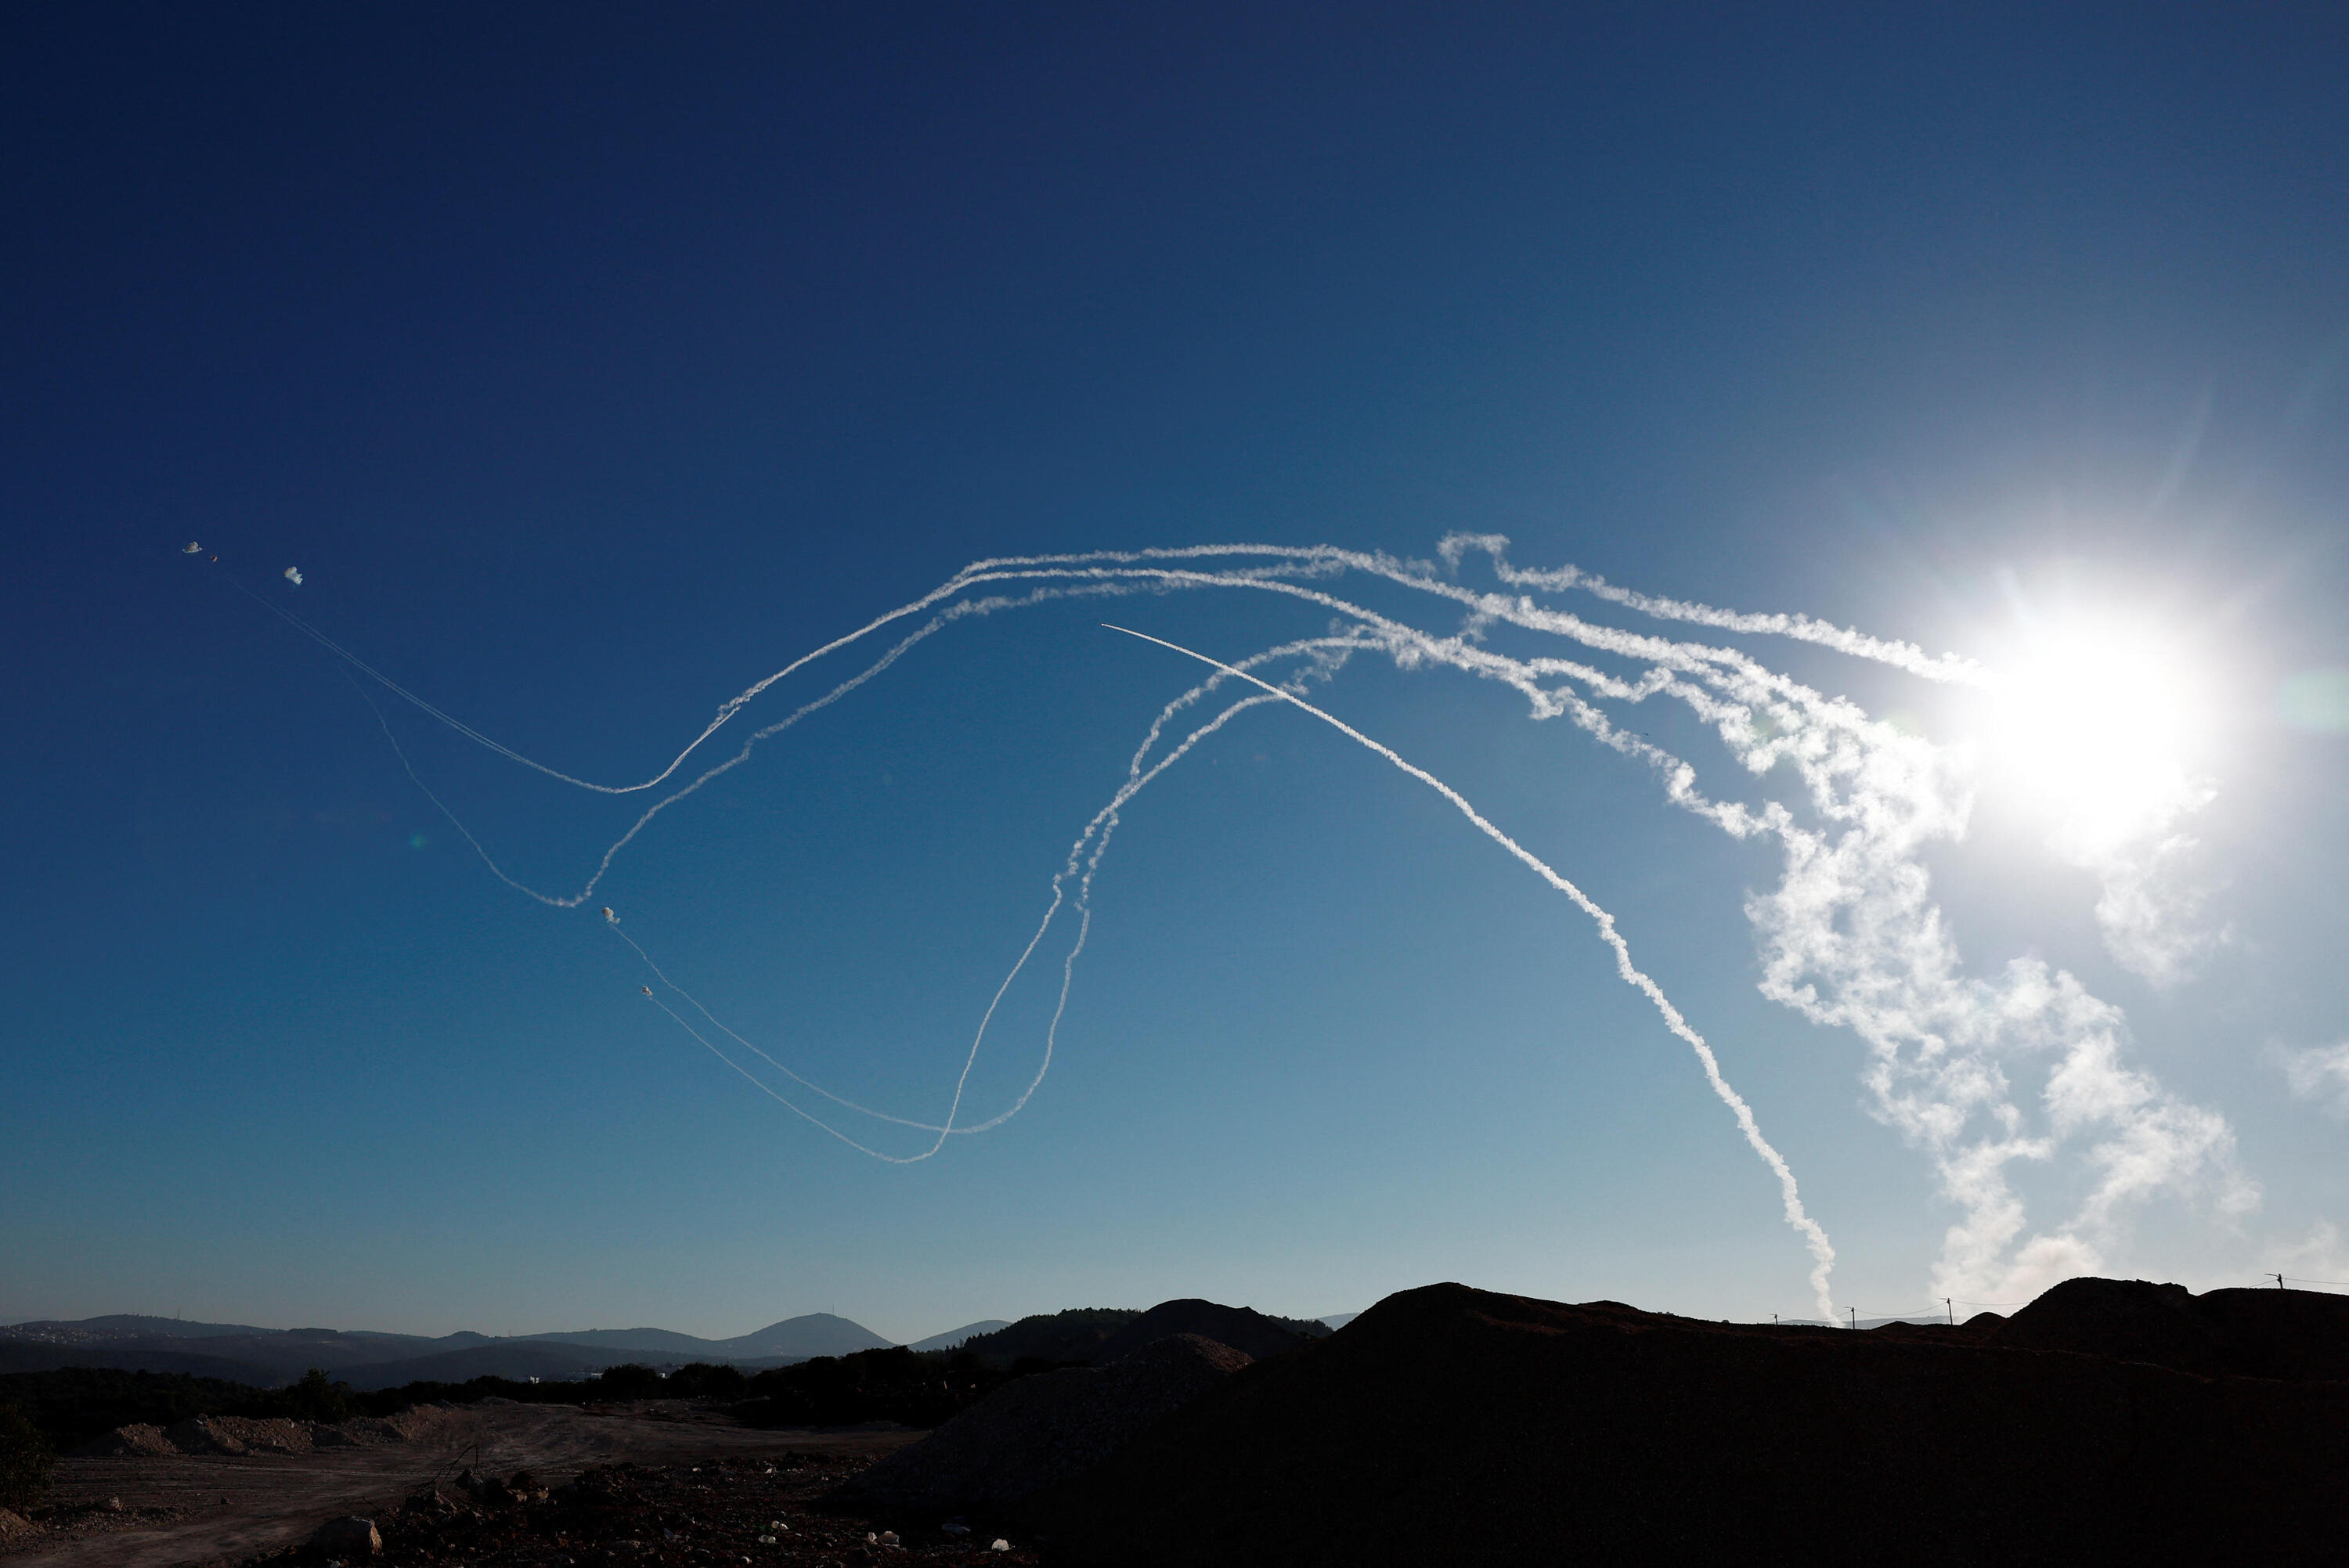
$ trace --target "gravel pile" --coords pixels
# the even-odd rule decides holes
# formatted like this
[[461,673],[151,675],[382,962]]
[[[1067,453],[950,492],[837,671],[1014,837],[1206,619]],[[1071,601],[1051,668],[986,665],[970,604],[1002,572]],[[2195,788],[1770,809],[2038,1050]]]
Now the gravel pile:
[[76,1449],[76,1455],[91,1457],[176,1456],[181,1451],[167,1439],[162,1429],[155,1425],[141,1423],[119,1427]]
[[526,1473],[425,1488],[398,1506],[324,1521],[306,1542],[246,1559],[246,1568],[322,1568],[337,1560],[349,1568],[842,1568],[895,1563],[902,1568],[1037,1568],[1040,1559],[1030,1544],[950,1522],[934,1528],[811,1510],[810,1503],[866,1461],[839,1455],[789,1452],[768,1460],[710,1457],[695,1463],[600,1465],[550,1491]]
[[283,1418],[270,1418],[199,1416],[165,1428],[160,1435],[177,1451],[183,1454],[243,1455],[252,1453],[305,1454],[313,1450],[312,1439],[305,1424]]
[[842,1506],[894,1509],[926,1514],[994,1511],[1092,1467],[1122,1445],[1253,1359],[1242,1352],[1195,1334],[1163,1337],[1105,1367],[1063,1369],[1012,1381],[939,1428],[933,1435],[874,1465],[839,1490],[834,1498]]
[[373,1447],[409,1441],[447,1418],[445,1407],[418,1406],[388,1418],[356,1418],[333,1425],[287,1419],[198,1416],[164,1429],[145,1423],[119,1427],[76,1450],[78,1455],[94,1457],[232,1456],[255,1454],[305,1455],[321,1448]]

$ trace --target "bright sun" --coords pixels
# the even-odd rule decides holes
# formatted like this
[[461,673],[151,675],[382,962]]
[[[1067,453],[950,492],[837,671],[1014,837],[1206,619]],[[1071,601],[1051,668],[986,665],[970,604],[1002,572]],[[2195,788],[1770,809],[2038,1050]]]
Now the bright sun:
[[2210,704],[2207,679],[2170,638],[2121,623],[2072,624],[2030,634],[2003,672],[1987,738],[1995,777],[2050,819],[2058,840],[2073,852],[2096,855],[2158,829],[2201,795],[2192,773],[2210,738]]

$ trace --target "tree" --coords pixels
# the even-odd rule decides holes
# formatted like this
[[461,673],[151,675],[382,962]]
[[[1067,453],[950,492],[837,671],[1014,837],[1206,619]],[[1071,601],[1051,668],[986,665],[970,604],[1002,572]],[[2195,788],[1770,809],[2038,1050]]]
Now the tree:
[[353,1412],[348,1385],[333,1382],[324,1369],[313,1367],[305,1371],[301,1379],[285,1391],[290,1413],[296,1418],[322,1422],[337,1422],[346,1418]]
[[746,1380],[742,1373],[730,1364],[713,1364],[696,1362],[677,1368],[667,1378],[667,1392],[675,1397],[739,1398],[744,1390]]
[[605,1368],[599,1379],[599,1394],[605,1398],[628,1399],[657,1398],[667,1392],[661,1375],[650,1367],[638,1364],[624,1364]]

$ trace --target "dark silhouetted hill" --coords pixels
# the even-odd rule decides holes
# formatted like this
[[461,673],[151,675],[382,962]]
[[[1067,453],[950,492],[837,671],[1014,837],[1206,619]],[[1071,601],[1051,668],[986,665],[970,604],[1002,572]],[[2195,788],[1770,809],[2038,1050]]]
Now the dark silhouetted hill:
[[512,1379],[574,1379],[613,1363],[613,1354],[593,1348],[532,1341],[512,1341],[476,1346],[430,1356],[350,1367],[336,1370],[335,1377],[361,1391],[401,1387],[415,1382],[462,1383],[481,1376]]
[[778,1322],[752,1333],[719,1341],[657,1328],[568,1331],[527,1336],[531,1342],[568,1345],[674,1361],[679,1359],[744,1363],[802,1359],[887,1347],[893,1343],[850,1320],[830,1314],[810,1314]]
[[2228,1289],[2195,1295],[2182,1286],[2082,1277],[2055,1285],[1997,1326],[1987,1342],[2016,1348],[2071,1351],[2160,1366],[2204,1376],[2242,1376],[2294,1380],[2349,1380],[2349,1297],[2301,1291]]
[[1009,1321],[989,1319],[974,1323],[911,1343],[906,1348],[917,1352],[957,1349],[969,1339],[1011,1326]]
[[273,1367],[189,1348],[203,1341],[121,1341],[93,1345],[60,1345],[34,1341],[0,1341],[0,1374],[32,1373],[71,1367],[173,1373],[243,1385],[269,1386],[289,1380]]
[[1009,1367],[1026,1361],[1067,1365],[1096,1365],[1116,1360],[1150,1342],[1177,1334],[1192,1334],[1232,1346],[1257,1359],[1275,1355],[1330,1331],[1317,1321],[1276,1318],[1243,1308],[1193,1298],[1165,1302],[1145,1312],[1133,1309],[1071,1309],[1057,1314],[1031,1315],[994,1332],[970,1336],[959,1347],[989,1367]]
[[1143,1315],[1141,1310],[1090,1308],[1027,1316],[1002,1329],[967,1339],[960,1349],[989,1366],[1008,1367],[1024,1360],[1065,1364],[1091,1363],[1102,1344],[1127,1323]]
[[78,1320],[33,1320],[8,1325],[5,1332],[13,1336],[68,1342],[78,1339],[115,1338],[136,1336],[164,1338],[195,1338],[265,1336],[274,1331],[250,1326],[205,1323],[143,1315],[115,1314]]
[[367,1388],[422,1378],[459,1382],[481,1374],[514,1378],[571,1375],[617,1361],[733,1362],[747,1368],[888,1346],[890,1342],[847,1319],[826,1313],[790,1318],[733,1339],[712,1340],[656,1328],[574,1331],[502,1339],[467,1331],[439,1337],[316,1328],[274,1330],[119,1314],[72,1322],[43,1321],[0,1327],[0,1371],[32,1371],[69,1366],[177,1372],[270,1387],[290,1381],[311,1367],[320,1367]]
[[2349,1522],[2349,1383],[2241,1375],[2238,1367],[2326,1374],[2337,1366],[2348,1302],[2294,1292],[2216,1292],[2199,1298],[2152,1284],[2079,1280],[2001,1323],[1868,1331],[1718,1325],[1600,1303],[1574,1306],[1440,1284],[1388,1297],[1335,1335],[1235,1372],[1079,1478],[1030,1501],[1022,1511],[1071,1563],[1127,1565],[1539,1562],[1958,1565],[2341,1562]]
[[1309,1339],[1326,1336],[1331,1331],[1319,1321],[1278,1319],[1244,1307],[1232,1307],[1192,1297],[1163,1303],[1118,1327],[1095,1351],[1092,1358],[1098,1366],[1112,1363],[1156,1340],[1176,1335],[1190,1335],[1225,1345],[1256,1359],[1263,1359],[1294,1348]]
[[1194,1335],[1157,1336],[1131,1355],[1097,1367],[1070,1367],[1011,1380],[957,1414],[929,1437],[862,1472],[833,1495],[837,1504],[877,1507],[934,1516],[964,1511],[997,1512],[1098,1462],[1119,1446],[1250,1360],[1247,1354]]

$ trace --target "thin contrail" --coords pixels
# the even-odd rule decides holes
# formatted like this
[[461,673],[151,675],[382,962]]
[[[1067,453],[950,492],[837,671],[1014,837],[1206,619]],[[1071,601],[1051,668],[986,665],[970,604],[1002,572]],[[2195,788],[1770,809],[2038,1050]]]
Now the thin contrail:
[[[926,1159],[938,1152],[947,1135],[974,1135],[1001,1125],[1023,1109],[1050,1071],[1073,977],[1090,930],[1092,884],[1124,808],[1145,788],[1241,713],[1276,699],[1260,694],[1229,706],[1145,769],[1143,766],[1173,717],[1222,683],[1220,674],[1165,705],[1130,761],[1127,780],[1091,820],[1070,849],[1062,870],[1052,878],[1050,902],[1034,934],[997,989],[972,1040],[963,1069],[966,1080],[1002,1000],[1062,910],[1069,879],[1081,874],[1073,905],[1079,919],[1079,933],[1063,962],[1063,975],[1036,1073],[1009,1107],[987,1120],[957,1126],[960,1088],[944,1123],[931,1123],[888,1113],[854,1102],[803,1077],[726,1024],[669,975],[633,937],[615,923],[609,928],[627,944],[665,987],[678,995],[720,1032],[803,1088],[850,1110],[875,1119],[940,1135],[928,1150],[911,1157],[875,1155],[903,1163]],[[1341,636],[1306,639],[1266,650],[1242,662],[1247,668],[1305,654],[1319,657],[1363,645],[1358,638]],[[874,1152],[770,1088],[780,1102],[865,1152]],[[698,1032],[688,1031],[738,1071],[745,1070]]]
[[[1593,626],[1567,613],[1543,610],[1524,598],[1483,593],[1438,579],[1423,564],[1338,547],[1232,543],[987,558],[972,562],[930,591],[800,656],[728,699],[698,734],[658,773],[636,784],[612,785],[582,779],[517,752],[406,688],[287,608],[248,589],[231,573],[222,573],[234,587],[408,703],[489,750],[557,780],[597,793],[619,795],[646,791],[668,779],[746,705],[793,673],[893,624],[987,583],[1040,579],[1156,579],[1169,585],[1278,588],[1278,573],[1327,577],[1352,571],[1462,603],[1477,614],[1571,635],[1634,657],[1671,655],[1746,663],[1735,651],[1642,637]],[[1888,641],[1797,614],[1749,614],[1632,593],[1570,566],[1547,572],[1510,567],[1502,555],[1506,540],[1497,535],[1453,535],[1444,542],[1440,552],[1454,567],[1467,547],[1491,554],[1497,579],[1512,586],[1553,591],[1575,588],[1651,615],[1747,634],[1778,635],[1816,643],[1938,680],[1982,685],[1990,678],[1979,665],[1953,655],[1929,656],[1912,645]],[[1253,557],[1273,563],[1264,568],[1206,573],[1150,568],[1148,562],[1211,561]]]
[[[1654,771],[1666,799],[1739,840],[1769,839],[1784,851],[1780,885],[1745,900],[1763,964],[1762,994],[1824,1026],[1851,1029],[1871,1053],[1863,1078],[1878,1115],[1929,1154],[1962,1220],[1948,1229],[1940,1268],[1958,1294],[1999,1295],[2001,1258],[2020,1274],[2093,1262],[2098,1236],[2127,1240],[2116,1206],[2215,1176],[2226,1208],[2257,1198],[2233,1164],[2233,1134],[2223,1118],[2184,1102],[2124,1059],[2124,1014],[2040,959],[2015,958],[1993,979],[1963,966],[1949,922],[1930,894],[1925,851],[1964,838],[1977,778],[1967,748],[1913,738],[1734,648],[1591,622],[1545,597],[1572,592],[1662,622],[1800,641],[1936,681],[1998,688],[2007,678],[1971,661],[1797,614],[1759,614],[1639,593],[1569,566],[1542,571],[1511,565],[1499,535],[1448,536],[1432,562],[1333,547],[1236,543],[995,557],[976,561],[924,594],[807,652],[730,698],[663,769],[637,784],[598,784],[525,757],[411,692],[280,603],[227,574],[229,583],[363,677],[460,736],[555,780],[606,795],[660,792],[602,855],[578,893],[544,893],[512,878],[417,773],[379,703],[361,688],[409,776],[502,882],[548,906],[579,908],[661,813],[750,758],[761,744],[874,680],[927,638],[962,620],[1067,599],[1205,590],[1268,593],[1343,623],[1337,645],[1382,652],[1400,670],[1445,666],[1516,693],[1535,720],[1563,717],[1599,743]],[[2095,1182],[2076,1220],[2032,1238],[2004,1169],[2093,1133]],[[1123,801],[1113,801],[1079,840],[1053,885],[1053,903],[1005,984],[1017,980],[1060,914],[1078,915],[1041,1066],[1047,1068],[1091,918],[1090,890]],[[732,754],[683,776],[717,734],[784,678],[893,628],[894,640],[869,665],[745,738]],[[1683,711],[1725,747],[1732,778],[1759,784],[1757,801],[1700,789],[1696,768],[1599,704],[1636,706],[1657,696]],[[1792,1178],[1720,1077],[1712,1054],[1630,958],[1609,920],[1576,895],[1617,950],[1619,969],[1700,1053],[1710,1080],[1782,1181],[1791,1222],[1814,1239],[1822,1285],[1830,1252],[1796,1202]],[[2032,1135],[2005,1066],[2024,1045],[2064,1051],[2046,1087],[2047,1135]],[[1330,590],[1353,577],[1448,608],[1461,618],[1449,634],[1410,624]],[[1166,723],[1235,668],[1204,659],[1217,674],[1164,710],[1129,769],[1129,785],[1164,771],[1143,767]],[[1589,657],[1515,656],[1490,644],[1498,627],[1563,640]],[[939,1125],[891,1117],[830,1096],[844,1109],[945,1137],[1001,1123],[959,1124],[961,1099]],[[1436,780],[1286,691],[1277,694],[1331,723],[1469,810]],[[1490,569],[1483,586],[1457,580],[1470,556]],[[1572,885],[1495,836],[1564,892]],[[756,1051],[705,1011],[713,1029]],[[744,1065],[691,1030],[740,1072]]]
[[1786,1222],[1804,1235],[1816,1264],[1810,1278],[1823,1310],[1832,1317],[1827,1282],[1836,1253],[1823,1228],[1808,1216],[1800,1197],[1796,1180],[1785,1160],[1764,1136],[1749,1105],[1723,1077],[1713,1047],[1689,1024],[1654,980],[1637,967],[1612,916],[1576,885],[1485,818],[1456,789],[1379,741],[1299,696],[1248,673],[1177,644],[1129,628],[1104,623],[1105,626],[1185,655],[1256,686],[1327,724],[1438,792],[1474,825],[1570,900],[1595,922],[1602,940],[1613,950],[1619,976],[1647,995],[1671,1031],[1693,1049],[1715,1094],[1732,1110],[1747,1141],[1779,1180]]
[[[1243,669],[1127,627],[1112,627],[1198,660],[1225,674],[1261,687],[1268,698],[1289,702],[1332,726],[1444,795],[1475,825],[1582,908],[1614,951],[1620,976],[1649,997],[1670,1028],[1694,1049],[1713,1090],[1733,1111],[1746,1140],[1779,1178],[1787,1222],[1805,1235],[1815,1262],[1812,1283],[1824,1301],[1835,1253],[1825,1232],[1805,1212],[1791,1168],[1762,1134],[1749,1106],[1724,1079],[1710,1045],[1686,1021],[1654,980],[1636,966],[1611,915],[1576,886],[1493,824],[1447,784],[1325,711]],[[597,872],[580,892],[563,898],[525,886],[502,870],[460,820],[425,786],[395,740],[393,744],[410,777],[466,839],[499,879],[540,902],[556,907],[575,907],[587,902],[619,851],[660,811],[746,759],[760,742],[854,691],[890,666],[907,651],[955,618],[1023,603],[1013,601],[963,601],[892,646],[873,665],[747,738],[736,755],[651,807],[602,857]],[[1079,584],[1068,584],[1061,573],[1061,588],[1032,588],[1025,603],[1073,593],[1128,590],[1152,582],[1200,586],[1260,588],[1297,597],[1352,616],[1389,640],[1391,653],[1397,645],[1415,648],[1420,654],[1475,669],[1481,662],[1491,674],[1503,665],[1523,666],[1491,655],[1472,655],[1464,644],[1441,641],[1349,602],[1299,584],[1259,577],[1199,573],[1179,569],[1094,566],[1078,569]],[[992,998],[960,1070],[947,1115],[942,1124],[925,1124],[859,1106],[807,1081],[718,1021],[697,999],[675,985],[634,940],[624,936],[658,977],[730,1037],[809,1088],[859,1113],[934,1132],[932,1147],[914,1156],[887,1155],[860,1143],[761,1083],[762,1091],[840,1140],[874,1157],[897,1162],[923,1160],[938,1153],[949,1134],[999,1125],[1025,1105],[1042,1078],[1042,1070],[1010,1109],[979,1127],[962,1129],[954,1126],[963,1095],[987,1031],[1006,994],[1053,923],[1063,901],[1065,872],[1055,879],[1051,905],[1014,965]],[[962,577],[818,649],[743,693],[693,743],[696,748],[748,700],[789,673],[881,627],[937,602],[982,573],[968,570]],[[1130,779],[1127,787],[1094,820],[1071,852],[1071,870],[1086,840],[1143,785],[1156,777],[1198,740],[1237,714],[1237,707],[1186,740],[1179,749],[1139,780]],[[1060,1000],[1050,1032],[1055,1037],[1075,965],[1090,927],[1090,908],[1081,912],[1079,935],[1065,965]],[[290,614],[286,615],[329,648],[405,697],[409,695]],[[663,1007],[700,1043],[753,1082],[761,1081],[663,1004]],[[986,581],[1031,578],[1026,570],[986,572]],[[1656,651],[1652,638],[1635,639],[1640,652]],[[443,714],[410,696],[409,700],[454,726]],[[1042,1069],[1049,1070],[1051,1041],[1049,1037]],[[670,776],[693,747],[659,777]],[[515,755],[484,738],[483,742],[504,755]],[[388,737],[390,728],[378,710],[376,717]],[[543,766],[539,770],[578,783]],[[1090,867],[1083,882],[1088,892],[1092,879]],[[1641,748],[1658,757],[1664,755],[1644,745]],[[473,731],[456,725],[464,733],[481,738]],[[1547,619],[1527,615],[1528,622]]]

